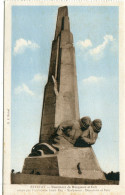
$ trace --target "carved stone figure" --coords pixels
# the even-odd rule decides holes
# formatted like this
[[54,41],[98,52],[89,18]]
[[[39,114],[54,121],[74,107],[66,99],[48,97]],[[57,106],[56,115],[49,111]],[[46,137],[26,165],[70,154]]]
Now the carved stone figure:
[[60,124],[58,128],[57,128],[55,132],[50,138],[49,144],[47,143],[39,143],[35,145],[32,149],[31,154],[28,156],[42,156],[48,154],[54,154],[61,149],[72,147],[88,147],[94,144],[95,143],[102,126],[102,123],[100,119],[95,119],[92,123],[90,117],[83,117],[78,121],[66,121]]
[[98,133],[100,132],[102,125],[102,123],[100,119],[95,119],[88,128],[84,131],[83,131],[82,135],[78,138],[75,144],[76,147],[88,147],[94,144],[96,141],[98,137]]

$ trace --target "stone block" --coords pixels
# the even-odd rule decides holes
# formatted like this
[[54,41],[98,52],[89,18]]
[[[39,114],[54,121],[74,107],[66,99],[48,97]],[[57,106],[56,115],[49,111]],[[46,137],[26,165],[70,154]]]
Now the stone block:
[[29,174],[34,173],[32,174],[36,174],[38,171],[40,174],[41,175],[59,175],[59,171],[58,167],[57,156],[51,155],[51,157],[47,156],[49,157],[30,157],[26,158],[24,164],[22,173]]
[[37,171],[38,172],[42,175],[51,175],[55,176],[58,175],[62,177],[73,178],[92,179],[99,179],[106,180],[106,179],[103,172],[100,167],[93,150],[91,147],[81,148],[70,147],[67,149],[60,149],[60,151],[55,155],[46,155],[42,157],[29,157],[25,159],[24,165],[22,173],[29,174],[34,170],[34,175]]
[[[60,176],[69,177],[79,178],[90,179],[101,179],[105,180],[105,177],[103,172],[100,167],[93,150],[91,147],[81,148],[77,148],[69,148],[68,150],[64,150],[60,151],[58,155],[59,173]],[[78,166],[80,169],[80,174],[78,168]]]

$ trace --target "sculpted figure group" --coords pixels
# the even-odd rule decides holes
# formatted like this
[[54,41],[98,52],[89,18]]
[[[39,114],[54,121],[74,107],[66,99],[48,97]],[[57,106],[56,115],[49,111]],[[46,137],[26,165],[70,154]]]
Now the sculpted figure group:
[[[80,120],[76,121],[65,121],[58,126],[55,130],[55,132],[50,138],[49,143],[39,143],[37,144],[33,147],[29,156],[39,156],[47,154],[54,154],[58,152],[59,150],[71,147],[89,147],[93,144],[95,143],[102,126],[102,122],[100,119],[96,119],[93,121],[91,121],[90,117],[86,116],[87,117],[82,117]],[[57,82],[53,75],[52,74],[52,79],[54,86],[54,90],[55,94],[57,97],[58,99],[58,93]]]
[[95,143],[102,126],[102,122],[100,119],[96,119],[93,121],[91,121],[90,117],[86,116],[87,117],[83,117],[78,121],[66,121],[60,124],[57,129],[56,129],[54,134],[50,137],[50,139],[49,143],[39,143],[35,145],[32,149],[31,154],[30,152],[29,156],[39,156],[49,154],[54,154],[58,152],[59,150],[71,147],[89,147]]

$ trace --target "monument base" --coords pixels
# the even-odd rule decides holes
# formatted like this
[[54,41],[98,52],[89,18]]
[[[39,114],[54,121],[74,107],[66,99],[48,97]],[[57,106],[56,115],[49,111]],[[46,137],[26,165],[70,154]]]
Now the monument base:
[[92,147],[80,148],[74,147],[66,149],[60,150],[57,154],[53,155],[48,155],[37,157],[29,157],[25,159],[24,165],[22,173],[25,174],[29,174],[40,175],[53,176],[57,176],[69,178],[76,178],[89,179],[93,179],[98,180],[96,179],[106,180],[106,179],[103,172],[100,167],[93,150]]
[[20,173],[14,174],[15,173],[11,174],[11,184],[54,184],[52,185],[60,184],[71,185],[69,184],[76,185],[118,185],[119,183],[119,181],[111,180],[105,180],[97,179],[99,180],[93,179],[94,180],[90,179],[75,178],[65,177],[55,176],[39,175],[24,174]]

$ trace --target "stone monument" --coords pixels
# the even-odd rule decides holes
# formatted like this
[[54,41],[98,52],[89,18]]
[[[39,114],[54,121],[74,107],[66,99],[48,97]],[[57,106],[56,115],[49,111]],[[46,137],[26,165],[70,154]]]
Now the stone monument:
[[[78,99],[77,80],[76,71],[75,54],[75,50],[73,44],[73,36],[70,30],[70,24],[68,14],[68,10],[67,6],[58,8],[58,12],[55,35],[54,39],[52,43],[52,48],[50,61],[50,65],[47,83],[45,87],[43,104],[39,143],[35,145],[32,149],[30,154],[25,160],[22,172],[24,174],[32,174],[46,176],[50,176],[50,180],[58,184],[58,180],[61,178],[71,178],[94,179],[98,179],[105,180],[104,174],[100,167],[93,150],[91,145],[95,143],[97,137],[102,125],[101,120],[97,119],[92,122],[89,117],[84,117],[80,120],[79,111]],[[62,179],[60,183],[65,184],[64,179]],[[56,176],[59,179],[55,179]]]
[[[39,141],[42,142],[48,142],[48,140],[53,132],[53,127],[57,127],[61,122],[68,120],[78,120],[79,118],[78,94],[77,89],[76,65],[75,62],[75,50],[73,44],[73,36],[71,32],[70,31],[70,26],[68,14],[68,8],[66,7],[61,7],[58,11],[57,23],[56,26],[55,37],[52,43],[52,49],[50,61],[50,66],[49,70],[48,81],[45,87],[44,96],[42,116],[41,124],[40,137]],[[57,83],[57,88],[55,91],[54,86],[53,78],[54,78],[56,83]]]

